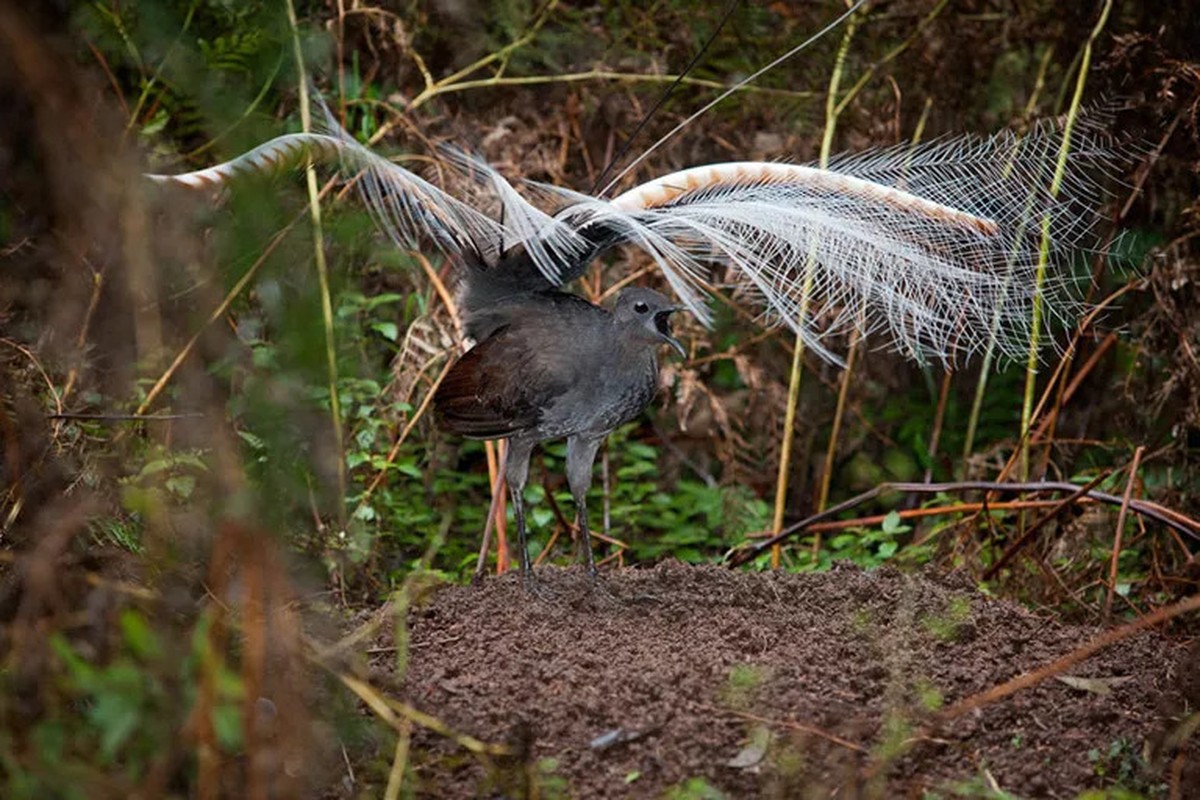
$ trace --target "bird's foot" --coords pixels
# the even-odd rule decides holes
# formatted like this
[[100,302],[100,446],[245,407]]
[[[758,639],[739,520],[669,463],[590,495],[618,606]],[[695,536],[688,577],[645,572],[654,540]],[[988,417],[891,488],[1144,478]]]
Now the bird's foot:
[[536,576],[531,568],[528,572],[522,572],[521,577],[521,586],[523,591],[527,595],[543,601],[552,600],[558,597],[558,592]]
[[589,592],[593,599],[597,599],[603,601],[617,601],[621,599],[613,588],[606,576],[602,576],[593,566],[588,569]]

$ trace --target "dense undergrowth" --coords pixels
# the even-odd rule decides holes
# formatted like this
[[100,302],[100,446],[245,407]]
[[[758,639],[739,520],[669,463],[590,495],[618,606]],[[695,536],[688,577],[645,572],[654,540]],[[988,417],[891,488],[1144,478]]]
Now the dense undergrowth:
[[[424,403],[457,345],[454,320],[439,289],[452,275],[429,254],[401,252],[377,233],[350,188],[321,176],[322,224],[314,230],[301,178],[248,179],[218,198],[148,188],[137,173],[204,167],[301,125],[297,87],[310,80],[355,136],[438,179],[437,143],[476,150],[507,174],[589,190],[675,73],[720,23],[722,9],[688,3],[299,4],[295,29],[279,3],[146,0],[55,4],[38,13],[0,2],[0,100],[8,112],[0,134],[0,443],[0,518],[4,671],[0,680],[0,771],[4,797],[212,796],[273,781],[283,795],[323,787],[342,759],[391,759],[389,739],[354,717],[344,684],[351,643],[329,647],[349,610],[412,602],[431,580],[466,581],[473,573],[489,504],[495,451],[437,434]],[[1087,96],[1122,98],[1121,133],[1145,143],[1145,157],[1120,183],[1111,212],[1125,235],[1075,270],[1095,277],[1090,299],[1119,298],[1096,326],[1056,332],[1061,349],[1044,351],[1037,392],[1047,398],[1031,451],[1032,475],[1137,496],[1195,517],[1200,407],[1196,171],[1200,166],[1200,83],[1190,46],[1200,34],[1185,8],[1117,2],[1097,45]],[[641,178],[703,161],[817,157],[830,72],[840,45],[846,53],[836,144],[854,150],[963,131],[985,132],[1066,111],[1082,45],[1099,5],[899,2],[869,6],[850,40],[839,30],[686,128],[636,171]],[[717,327],[682,326],[692,357],[668,364],[658,403],[609,440],[592,506],[612,563],[711,562],[769,528],[793,341],[778,330],[766,334],[733,304],[718,300]],[[1020,538],[1049,505],[952,507],[980,496],[950,492],[922,499],[890,493],[784,548],[784,569],[825,569],[835,560],[963,570],[995,592],[1081,618],[1136,616],[1196,591],[1195,542],[1115,507],[1057,506],[1029,542]],[[842,371],[811,359],[805,368],[787,508],[791,520],[887,481],[997,479],[1019,448],[1025,371],[1013,364],[989,376],[972,442],[967,441],[981,365],[968,363],[948,378],[866,344],[838,405]],[[631,145],[635,155],[727,84],[819,28],[838,5],[739,4],[707,54]],[[561,443],[536,458],[529,496],[535,555],[566,563],[573,557]],[[596,300],[642,264],[621,253],[577,287]],[[317,248],[328,262],[327,282],[314,266]],[[1079,336],[1062,373],[1062,346]],[[1118,517],[1125,537],[1113,562]]]

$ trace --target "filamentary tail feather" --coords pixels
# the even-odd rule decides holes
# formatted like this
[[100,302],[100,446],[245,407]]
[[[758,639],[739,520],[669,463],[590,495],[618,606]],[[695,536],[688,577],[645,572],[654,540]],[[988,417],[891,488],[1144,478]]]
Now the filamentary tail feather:
[[[273,171],[312,159],[339,160],[347,175],[356,175],[361,196],[382,229],[402,247],[432,241],[477,279],[516,291],[559,285],[580,276],[602,250],[628,244],[649,254],[682,302],[705,323],[709,320],[704,294],[714,282],[735,285],[761,305],[768,321],[790,325],[819,354],[836,361],[825,340],[854,326],[881,335],[895,348],[913,358],[955,362],[989,345],[1011,355],[1023,354],[1029,340],[1037,270],[1044,244],[1053,269],[1041,290],[1048,316],[1068,318],[1080,310],[1062,266],[1092,241],[1107,177],[1128,159],[1093,119],[1077,127],[1069,143],[1059,125],[1043,122],[1024,134],[950,138],[915,147],[897,147],[836,157],[828,168],[768,162],[740,162],[691,168],[652,180],[607,201],[549,185],[530,184],[558,207],[553,215],[533,204],[487,163],[451,150],[450,164],[488,189],[500,201],[500,219],[493,218],[352,140],[324,107],[322,132],[281,136],[223,165],[180,176],[151,176],[154,180],[196,187],[218,185],[250,171]],[[1049,191],[1061,158],[1063,169],[1060,192]]]
[[[1029,340],[1037,270],[1045,237],[1051,271],[1041,290],[1050,317],[1070,318],[1079,311],[1065,263],[1093,242],[1106,180],[1129,157],[1104,135],[1096,119],[1079,126],[1065,148],[1060,126],[1043,122],[1021,137],[1007,131],[988,138],[957,137],[916,147],[906,146],[837,157],[829,169],[778,163],[746,162],[691,168],[632,188],[609,202],[552,187],[540,187],[561,198],[561,217],[583,233],[594,227],[615,233],[613,239],[655,251],[656,260],[670,263],[669,277],[697,292],[710,264],[725,265],[729,282],[747,287],[773,319],[793,327],[821,354],[832,359],[822,340],[853,325],[884,334],[892,346],[913,358],[955,362],[993,343],[1004,355],[1024,356]],[[1060,193],[1049,191],[1061,157],[1064,161]]]

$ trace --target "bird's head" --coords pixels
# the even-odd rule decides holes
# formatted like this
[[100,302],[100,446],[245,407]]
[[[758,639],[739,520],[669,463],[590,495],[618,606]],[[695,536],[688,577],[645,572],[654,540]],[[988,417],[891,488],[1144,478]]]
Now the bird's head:
[[682,344],[672,335],[670,324],[670,314],[683,309],[655,290],[639,287],[631,287],[625,289],[619,294],[614,311],[617,324],[632,332],[639,341],[652,345],[661,344],[668,344],[679,353],[681,357],[686,358],[686,351]]

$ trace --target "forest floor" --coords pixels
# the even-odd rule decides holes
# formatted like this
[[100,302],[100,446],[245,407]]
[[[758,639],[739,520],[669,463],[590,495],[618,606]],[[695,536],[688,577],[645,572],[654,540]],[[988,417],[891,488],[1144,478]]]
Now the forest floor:
[[390,632],[375,642],[372,682],[395,685],[407,700],[465,734],[511,746],[517,753],[508,767],[472,757],[448,738],[420,729],[414,736],[410,766],[420,796],[662,797],[747,797],[964,796],[1075,797],[1084,789],[1119,785],[1157,797],[1171,786],[1184,797],[1200,797],[1199,758],[1162,758],[1159,745],[1184,711],[1200,703],[1200,650],[1150,631],[1125,639],[1052,679],[947,721],[934,722],[936,711],[1059,658],[1099,634],[1099,628],[1073,626],[978,593],[964,576],[904,575],[891,568],[867,571],[846,564],[821,574],[745,573],[673,563],[606,574],[595,588],[580,569],[539,569],[543,597],[524,592],[515,575],[440,589],[409,612],[407,664],[401,677]]

